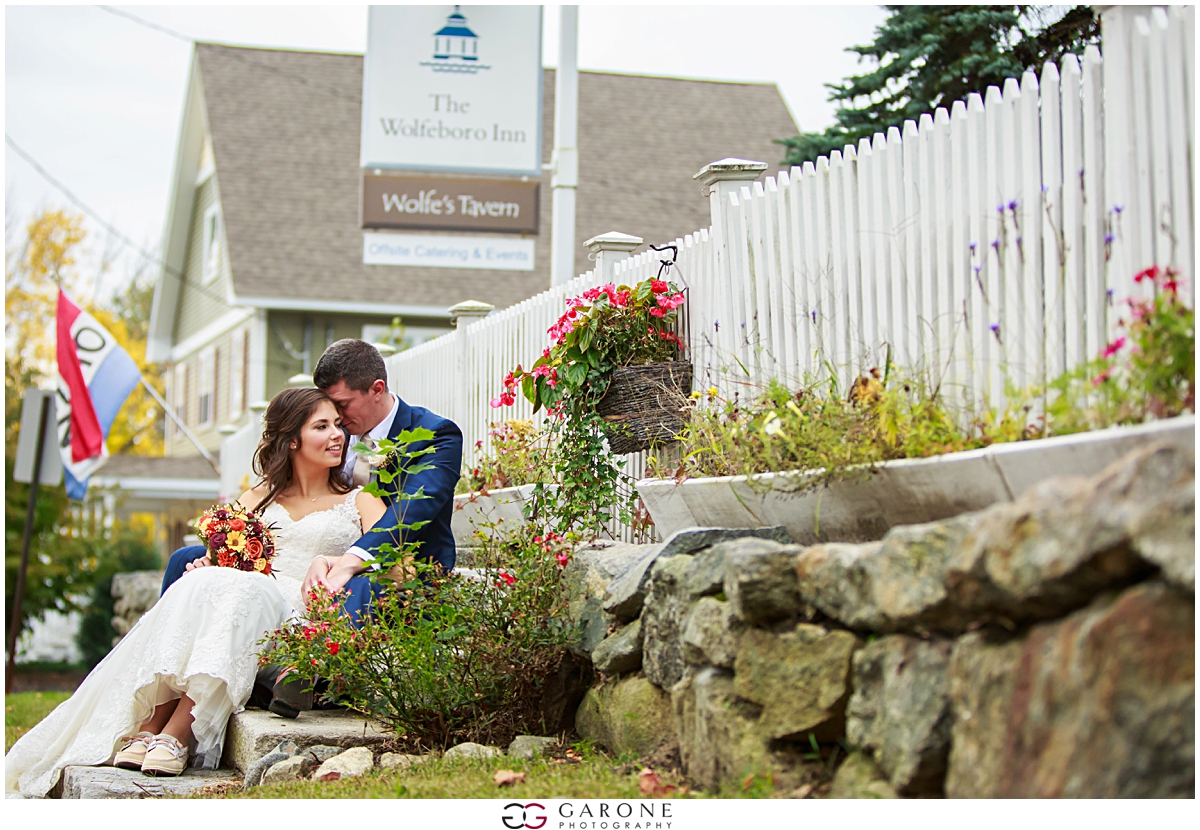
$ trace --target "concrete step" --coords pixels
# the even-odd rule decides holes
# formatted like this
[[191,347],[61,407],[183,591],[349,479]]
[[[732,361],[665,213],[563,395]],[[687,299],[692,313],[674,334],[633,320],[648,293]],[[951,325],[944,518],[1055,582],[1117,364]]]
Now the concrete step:
[[58,799],[73,799],[157,798],[168,796],[187,796],[202,788],[216,784],[241,783],[242,775],[234,770],[210,770],[188,769],[179,777],[160,776],[156,777],[144,774],[139,771],[106,767],[69,766],[64,769],[60,785],[56,790]]
[[255,761],[286,740],[292,740],[300,750],[317,745],[337,746],[344,749],[359,746],[375,747],[392,738],[394,734],[381,724],[368,720],[357,714],[342,710],[318,710],[301,713],[297,719],[289,720],[263,710],[249,709],[232,716],[227,732],[221,767],[235,769],[242,773]]

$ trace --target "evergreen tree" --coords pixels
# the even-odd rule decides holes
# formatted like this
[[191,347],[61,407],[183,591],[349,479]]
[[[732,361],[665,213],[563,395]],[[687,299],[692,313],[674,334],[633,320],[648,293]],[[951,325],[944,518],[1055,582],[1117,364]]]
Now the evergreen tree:
[[820,133],[807,133],[776,141],[788,148],[784,164],[799,165],[897,125],[977,92],[983,93],[989,85],[1002,86],[1007,77],[1019,78],[1028,69],[1039,71],[1046,61],[1058,62],[1068,52],[1080,54],[1087,45],[1099,42],[1100,22],[1090,6],[887,6],[890,15],[877,30],[873,44],[848,48],[874,65],[872,71],[845,79],[841,84],[827,84],[831,101],[839,103],[835,125]]

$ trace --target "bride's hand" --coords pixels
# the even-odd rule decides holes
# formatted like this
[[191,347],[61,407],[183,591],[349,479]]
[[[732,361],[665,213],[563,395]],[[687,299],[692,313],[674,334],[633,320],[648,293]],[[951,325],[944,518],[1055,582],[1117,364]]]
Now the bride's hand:
[[207,553],[206,554],[195,560],[186,564],[185,567],[185,572],[190,572],[198,568],[211,566],[213,564]]
[[327,584],[326,578],[331,566],[329,559],[323,556],[319,556],[311,562],[302,583],[302,590],[301,595],[305,603],[307,604],[310,593],[316,584]]

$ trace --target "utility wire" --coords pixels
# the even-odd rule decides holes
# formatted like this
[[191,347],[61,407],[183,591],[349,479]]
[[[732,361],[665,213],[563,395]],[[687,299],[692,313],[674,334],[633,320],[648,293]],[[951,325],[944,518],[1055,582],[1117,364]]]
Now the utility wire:
[[[321,90],[356,106],[361,106],[361,98],[348,95],[345,91],[316,82],[304,76],[261,62],[252,60],[240,50],[252,50],[256,47],[241,47],[222,44],[215,44],[227,49],[230,56],[249,66],[276,74],[304,84],[314,89]],[[96,8],[193,45],[201,42],[168,28],[141,18],[136,15],[108,6],[100,5]]]
[[8,147],[31,166],[39,175],[60,192],[73,204],[96,222],[116,239],[148,260],[162,266],[164,273],[176,278],[181,284],[188,284],[194,290],[207,296],[214,301],[224,306],[228,306],[227,299],[204,286],[195,282],[189,283],[184,274],[168,264],[158,256],[147,251],[102,217],[47,171],[37,160],[21,147],[6,133],[5,142]]

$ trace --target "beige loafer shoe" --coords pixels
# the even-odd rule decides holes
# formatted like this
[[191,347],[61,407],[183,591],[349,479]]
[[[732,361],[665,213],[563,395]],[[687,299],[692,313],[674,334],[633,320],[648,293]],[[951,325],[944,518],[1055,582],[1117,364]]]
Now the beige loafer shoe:
[[136,770],[140,770],[144,759],[155,737],[153,733],[142,731],[121,739],[121,748],[114,756],[112,764],[117,767]]
[[188,748],[172,736],[164,733],[155,736],[143,760],[140,768],[143,773],[154,775],[165,775],[176,776],[181,774],[187,767],[189,753]]

